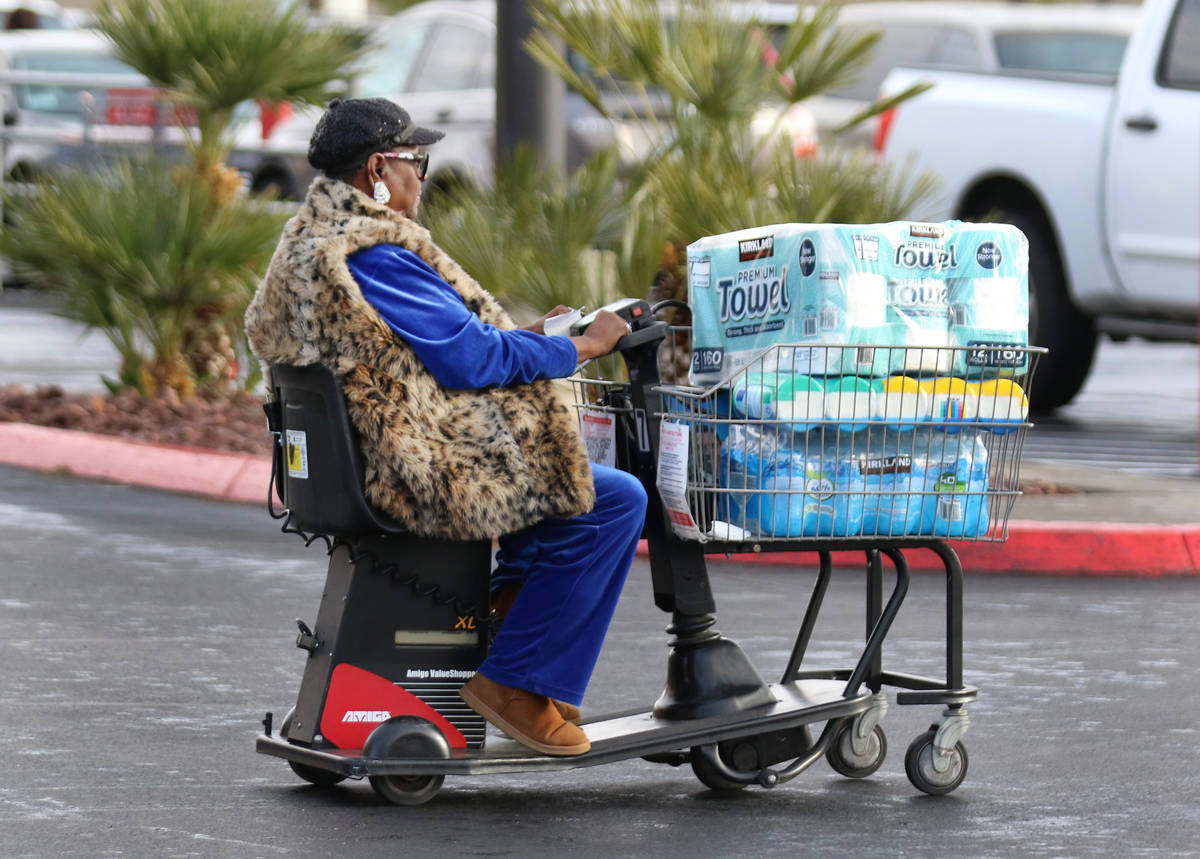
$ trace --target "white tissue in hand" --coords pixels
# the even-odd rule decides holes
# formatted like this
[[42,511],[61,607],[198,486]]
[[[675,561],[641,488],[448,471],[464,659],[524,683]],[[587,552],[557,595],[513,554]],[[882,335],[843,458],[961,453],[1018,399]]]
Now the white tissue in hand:
[[577,309],[572,309],[565,313],[547,318],[544,323],[544,333],[548,336],[569,336],[571,327],[582,318],[581,312]]

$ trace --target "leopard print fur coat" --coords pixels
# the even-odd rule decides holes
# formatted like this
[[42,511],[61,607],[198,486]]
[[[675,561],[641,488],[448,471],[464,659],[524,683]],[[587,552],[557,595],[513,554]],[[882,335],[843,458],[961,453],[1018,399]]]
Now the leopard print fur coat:
[[572,517],[592,509],[594,492],[589,466],[573,414],[553,394],[549,381],[480,390],[449,390],[440,385],[404,341],[395,334],[362,295],[347,266],[346,258],[355,251],[382,243],[396,244],[413,252],[435,269],[484,322],[506,330],[516,326],[498,302],[432,241],[428,231],[340,180],[317,178],[297,214],[289,222],[244,320],[254,353],[266,364],[325,365],[333,370],[343,387],[351,420],[359,432],[365,463],[365,497],[407,529],[425,536],[474,540],[514,532],[547,517]]

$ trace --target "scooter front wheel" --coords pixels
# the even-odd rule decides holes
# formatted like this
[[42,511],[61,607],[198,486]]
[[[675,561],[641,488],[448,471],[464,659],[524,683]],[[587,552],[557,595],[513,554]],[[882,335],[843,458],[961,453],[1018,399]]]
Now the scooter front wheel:
[[[449,758],[450,749],[444,736],[438,728],[423,718],[407,715],[393,717],[379,724],[366,739],[363,751],[365,757],[377,759],[400,758]],[[398,774],[369,776],[369,782],[377,794],[393,804],[405,806],[423,805],[437,795],[444,781],[444,775]]]
[[871,733],[856,742],[855,731],[855,720],[848,720],[838,731],[826,754],[826,758],[832,768],[845,777],[857,779],[865,778],[877,771],[885,759],[887,752],[886,736],[881,726],[875,725]]
[[916,738],[908,748],[905,759],[906,774],[914,787],[930,795],[944,795],[953,791],[964,781],[968,767],[968,758],[965,746],[959,741],[949,752],[941,753],[934,745],[937,729],[935,724],[930,730]]

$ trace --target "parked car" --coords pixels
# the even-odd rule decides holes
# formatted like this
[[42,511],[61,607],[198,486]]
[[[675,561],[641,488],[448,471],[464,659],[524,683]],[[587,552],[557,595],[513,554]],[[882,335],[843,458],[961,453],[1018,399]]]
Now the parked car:
[[[436,186],[462,181],[477,183],[490,181],[494,146],[496,7],[494,0],[433,0],[413,6],[372,28],[374,49],[355,83],[353,93],[356,97],[387,97],[403,105],[415,121],[447,131],[430,164],[430,181]],[[669,103],[652,92],[644,100],[628,92],[601,89],[601,97],[614,121],[598,113],[582,96],[568,90],[564,110],[567,169],[574,169],[596,151],[615,143],[626,166],[640,162],[657,142],[663,126],[651,129],[636,116],[646,111],[666,117]],[[307,144],[321,109],[298,109],[265,135],[253,128],[244,129],[229,163],[248,175],[252,192],[272,191],[285,198],[300,199],[315,173],[306,161]],[[811,112],[797,105],[778,127],[791,136],[798,155],[808,155],[816,146]],[[775,115],[765,106],[760,128],[772,127]],[[569,54],[568,61],[584,72],[579,58]],[[794,6],[782,15],[794,15]]]
[[[51,29],[0,32],[0,108],[3,118],[3,177],[28,177],[52,166],[76,162],[88,156],[87,146],[150,141],[149,130],[133,131],[112,127],[111,114],[121,93],[146,92],[144,79],[114,55],[109,41],[94,31]],[[96,86],[82,87],[64,82],[46,83],[46,75],[76,75],[95,81]]]
[[934,210],[913,214],[934,219],[996,220],[1018,225],[1029,237],[1031,310],[1030,341],[1051,349],[1039,367],[1032,404],[1043,409],[1064,405],[1081,389],[1090,369],[1098,332],[1116,337],[1139,336],[1195,342],[1200,261],[1200,0],[1146,0],[1116,75],[1110,68],[1060,69],[1038,74],[990,73],[896,69],[883,82],[883,92],[897,92],[921,80],[935,84],[932,89],[903,104],[881,121],[880,149],[889,158],[916,159],[915,167],[931,169],[942,178],[942,195]]
[[[816,117],[817,133],[827,143],[834,139],[831,131],[863,110],[877,97],[885,76],[898,66],[985,72],[1077,73],[1116,74],[1130,33],[1139,15],[1139,6],[1104,3],[1039,4],[1006,2],[939,1],[931,2],[892,2],[848,3],[839,10],[838,25],[849,32],[880,31],[880,36],[867,66],[855,82],[817,96],[807,102]],[[870,146],[874,132],[874,124],[867,122],[840,136],[841,144]]]
[[7,21],[9,14],[17,9],[25,9],[32,12],[37,16],[38,28],[43,29],[59,29],[77,26],[83,15],[82,10],[65,9],[52,0],[0,0],[0,28]]
[[[416,122],[447,130],[447,137],[438,144],[437,156],[431,163],[430,181],[438,186],[458,181],[480,181],[491,174],[495,93],[495,3],[490,0],[441,0],[418,4],[371,27],[371,49],[350,93],[356,97],[386,97],[401,103]],[[252,192],[270,191],[289,199],[300,199],[315,173],[306,160],[308,140],[323,109],[299,106],[267,132],[258,136],[256,128],[244,128],[229,162],[248,175]],[[598,129],[584,125],[590,139]]]

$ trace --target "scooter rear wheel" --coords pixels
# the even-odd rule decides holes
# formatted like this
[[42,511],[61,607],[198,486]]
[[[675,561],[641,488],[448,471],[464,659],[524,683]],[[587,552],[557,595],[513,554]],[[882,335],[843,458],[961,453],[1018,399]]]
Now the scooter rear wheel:
[[[329,787],[337,784],[345,780],[346,776],[335,772],[303,764],[289,760],[288,764],[294,773],[302,779],[318,787]],[[295,708],[293,706],[285,715],[280,724],[279,733],[283,738],[287,739],[292,723]]]
[[309,766],[292,761],[288,761],[289,766],[296,775],[317,787],[330,787],[344,781],[347,776],[331,771]]
[[420,776],[396,775],[398,776],[370,776],[369,782],[377,794],[393,804],[405,806],[417,806],[428,802],[439,792],[444,780],[444,775]]

